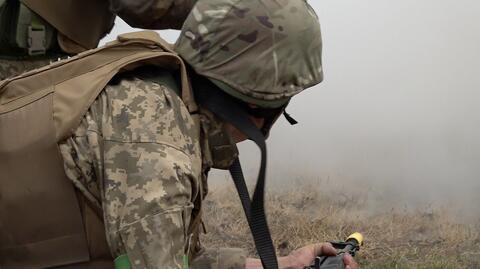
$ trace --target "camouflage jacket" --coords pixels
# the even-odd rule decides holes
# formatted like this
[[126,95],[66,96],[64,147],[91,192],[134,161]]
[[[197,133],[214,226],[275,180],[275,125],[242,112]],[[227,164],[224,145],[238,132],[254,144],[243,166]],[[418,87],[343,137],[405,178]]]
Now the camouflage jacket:
[[[152,79],[138,76],[137,72],[132,74],[124,74],[105,88],[90,108],[72,137],[61,143],[60,147],[67,175],[89,200],[98,205],[103,209],[107,238],[113,257],[127,254],[134,269],[143,268],[183,268],[183,257],[190,254],[192,248],[188,228],[194,212],[199,207],[207,188],[206,174],[212,162],[209,158],[208,142],[204,139],[213,125],[207,117],[202,116],[202,125],[200,133],[183,103],[170,83],[161,78]],[[209,249],[202,252],[191,264],[191,268],[225,268],[240,269],[245,267],[245,251],[238,249]]]

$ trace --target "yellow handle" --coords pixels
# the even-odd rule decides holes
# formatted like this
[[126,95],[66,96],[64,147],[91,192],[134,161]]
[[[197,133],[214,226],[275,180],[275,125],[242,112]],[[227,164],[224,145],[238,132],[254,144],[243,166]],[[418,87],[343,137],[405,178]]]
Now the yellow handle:
[[347,238],[347,242],[350,239],[354,239],[358,242],[360,246],[363,245],[364,238],[362,234],[357,232],[355,233],[354,233]]

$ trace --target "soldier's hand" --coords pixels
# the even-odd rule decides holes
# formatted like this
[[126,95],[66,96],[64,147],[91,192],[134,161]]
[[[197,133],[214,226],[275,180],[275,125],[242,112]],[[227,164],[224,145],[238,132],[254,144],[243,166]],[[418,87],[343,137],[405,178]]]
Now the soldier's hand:
[[359,269],[359,265],[357,263],[351,255],[347,253],[346,255],[345,253],[343,260],[344,260],[345,268],[348,269]]
[[[314,259],[318,256],[336,256],[336,249],[329,243],[324,243],[322,244],[314,244],[303,247],[292,252],[287,256],[278,258],[279,266],[280,269],[303,269],[306,267],[310,266],[314,263]],[[262,269],[263,267],[259,259],[247,258],[246,263],[246,269]],[[359,269],[358,265],[355,261],[350,255],[346,254],[343,259],[345,265],[345,269]]]
[[[303,247],[294,251],[289,255],[287,257],[291,268],[302,269],[311,265],[314,263],[314,259],[318,256],[335,256],[336,252],[335,248],[329,243],[325,243],[321,244],[314,244]],[[358,265],[355,261],[350,255],[346,254],[344,257],[345,269],[359,269]]]

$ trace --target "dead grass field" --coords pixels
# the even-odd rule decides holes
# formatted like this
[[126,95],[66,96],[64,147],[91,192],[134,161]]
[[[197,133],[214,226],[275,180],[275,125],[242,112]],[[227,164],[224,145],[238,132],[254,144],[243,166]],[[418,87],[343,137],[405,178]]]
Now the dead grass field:
[[[341,239],[356,231],[362,232],[365,237],[365,244],[357,257],[362,269],[445,268],[459,269],[466,268],[480,268],[480,223],[463,223],[452,216],[451,212],[444,208],[408,210],[399,208],[373,213],[369,210],[365,193],[357,192],[345,193],[344,190],[336,192],[331,190],[322,192],[313,184],[293,184],[292,190],[269,190],[267,203],[269,223],[277,250],[279,255],[285,255],[294,249],[310,243]],[[211,188],[205,208],[205,217],[208,233],[203,238],[204,244],[211,246],[220,246],[241,247],[249,250],[252,256],[256,254],[239,200],[233,186]]]

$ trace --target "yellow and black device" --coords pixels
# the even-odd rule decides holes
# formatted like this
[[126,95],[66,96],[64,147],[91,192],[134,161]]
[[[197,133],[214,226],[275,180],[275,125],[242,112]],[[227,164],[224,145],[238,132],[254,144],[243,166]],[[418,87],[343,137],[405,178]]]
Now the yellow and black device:
[[363,245],[363,235],[357,232],[351,235],[344,241],[339,242],[335,241],[330,243],[334,246],[333,247],[337,249],[337,256],[322,256],[316,257],[314,264],[309,267],[305,267],[305,269],[344,269],[345,267],[343,260],[343,256],[347,253],[351,255],[351,256],[355,256],[357,251],[359,251],[361,246]]

